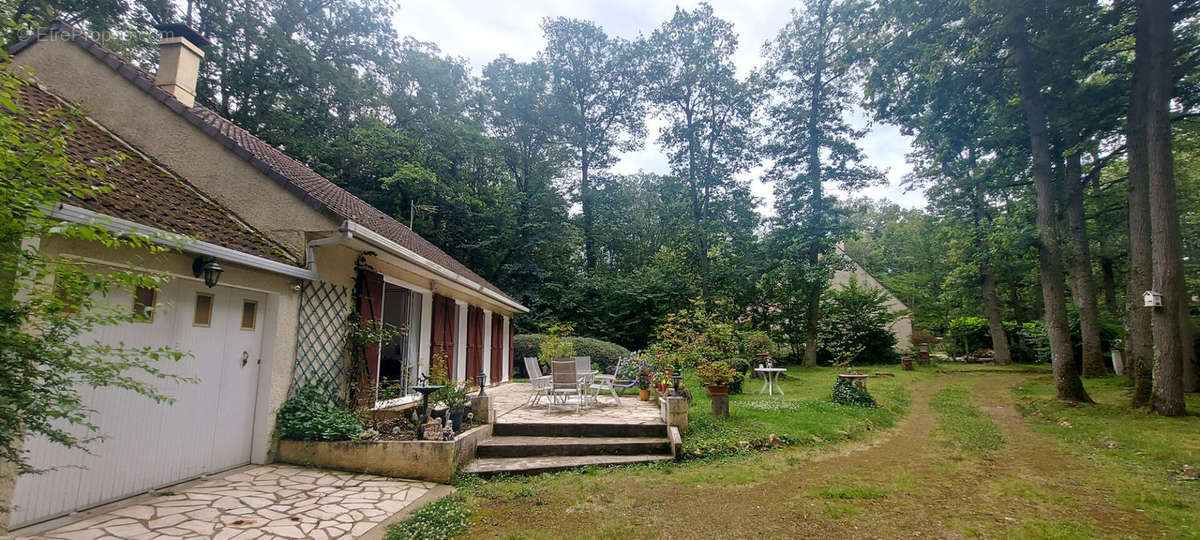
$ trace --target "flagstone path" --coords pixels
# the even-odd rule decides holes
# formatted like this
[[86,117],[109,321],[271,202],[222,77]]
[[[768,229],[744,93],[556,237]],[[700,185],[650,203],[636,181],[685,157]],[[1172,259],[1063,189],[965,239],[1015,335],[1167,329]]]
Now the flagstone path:
[[218,540],[284,538],[330,539],[359,537],[415,502],[438,484],[388,478],[370,475],[310,469],[286,465],[267,465],[234,472],[216,479],[199,481],[176,489],[138,498],[86,518],[29,536],[16,537],[57,540],[213,538]]

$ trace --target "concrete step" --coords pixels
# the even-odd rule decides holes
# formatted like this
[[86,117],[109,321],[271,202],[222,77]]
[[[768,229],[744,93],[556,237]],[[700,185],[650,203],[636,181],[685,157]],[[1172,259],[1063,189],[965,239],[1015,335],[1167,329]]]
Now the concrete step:
[[530,436],[499,436],[479,443],[475,452],[478,458],[491,458],[553,456],[624,455],[669,454],[671,450],[670,441],[667,437],[552,437]]
[[493,436],[564,437],[667,437],[666,424],[609,424],[587,423],[498,423],[493,425]]
[[672,455],[666,454],[616,455],[561,456],[539,457],[478,458],[464,468],[462,472],[486,476],[501,474],[536,474],[588,466],[610,466],[672,460]]

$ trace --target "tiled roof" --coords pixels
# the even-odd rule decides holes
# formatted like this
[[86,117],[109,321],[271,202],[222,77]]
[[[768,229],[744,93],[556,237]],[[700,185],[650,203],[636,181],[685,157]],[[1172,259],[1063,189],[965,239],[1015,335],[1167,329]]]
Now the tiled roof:
[[[65,148],[66,154],[79,163],[106,163],[106,172],[99,183],[109,188],[85,198],[68,197],[64,202],[111,217],[123,219],[261,257],[292,265],[301,263],[297,259],[225,208],[205,197],[194,187],[165,167],[155,162],[92,121],[74,122]],[[21,90],[17,104],[34,123],[60,121],[52,116],[51,112],[73,108],[68,103],[33,85],[25,85]]]
[[401,223],[315,172],[308,167],[211,110],[199,105],[188,108],[168,93],[154,86],[153,77],[119,55],[105,48],[85,34],[62,22],[55,22],[49,28],[10,49],[13,55],[50,33],[62,36],[84,49],[139,88],[205,132],[310,205],[355,222],[437,264],[511,300],[510,296]]

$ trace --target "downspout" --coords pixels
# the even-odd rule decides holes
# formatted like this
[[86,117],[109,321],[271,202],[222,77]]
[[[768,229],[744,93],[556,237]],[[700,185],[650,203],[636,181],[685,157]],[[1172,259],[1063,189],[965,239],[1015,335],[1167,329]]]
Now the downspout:
[[342,227],[339,228],[339,234],[337,235],[311,241],[306,244],[306,269],[313,272],[317,272],[317,263],[316,248],[323,246],[334,245],[343,245],[352,241],[354,237],[352,233],[344,222]]

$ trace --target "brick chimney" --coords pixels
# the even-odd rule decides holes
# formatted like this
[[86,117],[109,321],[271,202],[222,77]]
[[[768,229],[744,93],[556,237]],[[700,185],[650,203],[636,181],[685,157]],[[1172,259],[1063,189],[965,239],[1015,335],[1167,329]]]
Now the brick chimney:
[[162,24],[156,27],[160,32],[158,68],[155,81],[155,85],[173,96],[188,108],[194,106],[196,88],[200,64],[204,56],[203,48],[208,46],[209,42],[195,30],[184,24]]

